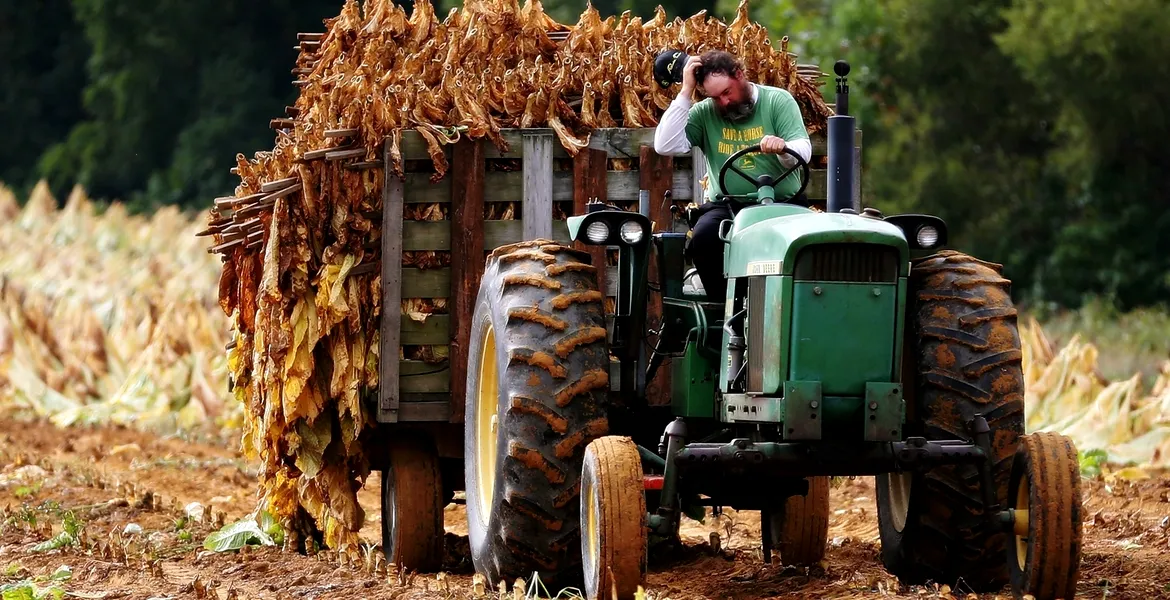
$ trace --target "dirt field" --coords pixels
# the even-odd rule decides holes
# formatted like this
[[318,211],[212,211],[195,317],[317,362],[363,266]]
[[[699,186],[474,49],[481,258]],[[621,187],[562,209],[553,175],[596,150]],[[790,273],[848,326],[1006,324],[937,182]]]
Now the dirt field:
[[[58,586],[75,598],[475,598],[483,592],[473,582],[467,551],[462,505],[448,506],[448,570],[445,574],[411,576],[340,559],[327,553],[305,556],[269,547],[222,554],[203,551],[202,542],[218,523],[235,521],[255,508],[254,467],[222,445],[156,437],[124,429],[58,430],[50,425],[7,420],[0,425],[0,507],[4,507],[0,552],[0,587],[28,580],[45,589],[52,574],[67,565],[72,574]],[[653,599],[860,598],[995,598],[971,595],[953,581],[949,587],[903,588],[879,566],[874,494],[870,479],[848,480],[834,490],[829,552],[824,565],[807,572],[764,564],[759,553],[759,513],[726,513],[704,526],[691,521],[684,526],[685,550],[676,556],[653,556],[646,596]],[[1170,473],[1159,473],[1147,479],[1086,481],[1085,545],[1079,598],[1170,598]],[[36,552],[33,547],[61,533],[69,509],[85,527],[78,546]],[[360,497],[368,516],[363,536],[375,544],[380,538],[376,473]],[[196,501],[203,507],[203,522],[184,521],[184,508]],[[722,552],[714,553],[709,544],[711,532],[719,531]]]

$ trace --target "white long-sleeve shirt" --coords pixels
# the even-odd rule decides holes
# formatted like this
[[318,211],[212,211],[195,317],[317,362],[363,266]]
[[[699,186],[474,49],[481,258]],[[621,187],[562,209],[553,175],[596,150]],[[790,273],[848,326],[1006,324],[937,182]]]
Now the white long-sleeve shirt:
[[[655,151],[662,155],[675,156],[688,154],[691,150],[692,146],[686,135],[686,128],[689,110],[693,106],[690,98],[684,94],[679,94],[669,105],[655,131],[654,140]],[[785,140],[785,145],[799,155],[807,162],[811,160],[811,142],[807,139]],[[795,165],[796,161],[790,155],[782,154],[778,156],[782,164],[789,168]],[[753,103],[758,101],[759,93],[757,84],[750,84]]]

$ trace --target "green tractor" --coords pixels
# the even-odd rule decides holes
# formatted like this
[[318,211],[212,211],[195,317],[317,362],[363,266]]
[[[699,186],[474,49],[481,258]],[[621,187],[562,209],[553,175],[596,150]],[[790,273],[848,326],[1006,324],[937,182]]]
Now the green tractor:
[[[905,583],[941,583],[986,592],[1004,587],[1040,598],[1072,598],[1080,559],[1081,507],[1077,453],[1070,439],[1049,432],[1025,435],[1023,358],[1009,283],[998,266],[944,248],[947,227],[939,218],[922,215],[884,216],[869,207],[859,214],[851,204],[853,120],[847,113],[846,63],[838,62],[838,115],[830,117],[828,136],[830,188],[825,212],[775,201],[771,177],[752,178],[734,163],[760,148],[748,148],[731,157],[716,176],[744,176],[756,184],[756,201],[722,224],[728,296],[714,299],[686,285],[683,233],[654,233],[647,216],[598,204],[568,221],[572,240],[619,248],[619,286],[611,331],[589,255],[549,240],[533,240],[498,248],[488,258],[472,323],[464,449],[469,539],[475,568],[493,583],[537,573],[548,587],[583,583],[586,598],[631,597],[644,582],[652,542],[677,539],[682,515],[701,516],[708,506],[761,511],[765,561],[777,550],[783,564],[814,564],[823,559],[827,542],[829,479],[834,476],[875,476],[882,562]],[[669,406],[648,406],[646,388],[666,359],[672,362]],[[645,309],[652,291],[662,295],[662,327],[649,331]],[[808,164],[801,162],[782,177],[808,175]],[[648,282],[650,260],[657,260],[660,282]]]

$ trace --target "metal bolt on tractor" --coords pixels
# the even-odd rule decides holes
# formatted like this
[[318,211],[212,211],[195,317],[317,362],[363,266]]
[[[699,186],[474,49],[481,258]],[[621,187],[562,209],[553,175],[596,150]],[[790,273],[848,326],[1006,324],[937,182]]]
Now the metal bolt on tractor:
[[[1076,449],[1064,435],[1024,432],[1024,381],[1016,309],[999,266],[944,248],[947,226],[937,217],[913,214],[889,216],[853,205],[853,117],[848,114],[847,63],[837,62],[837,114],[828,120],[828,198],[825,212],[776,201],[772,185],[792,175],[809,182],[805,160],[777,178],[753,177],[734,164],[760,147],[747,148],[730,157],[717,174],[721,189],[731,173],[756,185],[750,204],[722,223],[727,297],[711,298],[686,283],[683,233],[653,233],[647,216],[598,204],[568,221],[572,240],[619,249],[617,308],[609,328],[590,255],[549,239],[501,246],[490,255],[482,278],[470,336],[464,448],[469,535],[474,565],[492,582],[538,572],[546,583],[583,582],[586,597],[631,597],[644,582],[651,543],[676,540],[682,514],[701,516],[708,506],[761,511],[764,558],[770,563],[774,549],[784,564],[818,563],[826,549],[830,476],[875,476],[882,562],[905,583],[938,582],[984,592],[1004,588],[1041,599],[1074,597],[1081,550],[1080,484]],[[670,405],[647,406],[647,386],[669,359]],[[652,291],[661,294],[663,324],[651,331],[644,311]],[[649,282],[649,261],[657,259],[658,282]]]

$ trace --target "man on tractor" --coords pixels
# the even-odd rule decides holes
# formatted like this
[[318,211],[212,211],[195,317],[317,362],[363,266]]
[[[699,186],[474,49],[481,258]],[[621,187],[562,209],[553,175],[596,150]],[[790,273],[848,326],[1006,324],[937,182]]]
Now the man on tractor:
[[[732,177],[727,183],[729,190],[720,190],[716,174],[732,154],[758,144],[762,153],[744,157],[737,166],[752,176],[767,174],[776,177],[797,164],[796,159],[784,153],[786,148],[808,162],[811,157],[811,144],[799,106],[787,90],[748,81],[742,61],[726,51],[713,50],[686,60],[680,92],[665,112],[655,132],[654,148],[660,155],[682,155],[697,146],[706,158],[708,169],[707,201],[697,209],[687,255],[694,264],[707,296],[714,301],[722,301],[726,294],[726,281],[723,276],[724,244],[718,237],[719,224],[752,200],[744,197],[758,190],[745,179]],[[776,200],[808,205],[798,177],[785,177],[775,183]],[[692,96],[696,90],[706,98],[692,105]],[[737,198],[722,198],[723,193]]]

